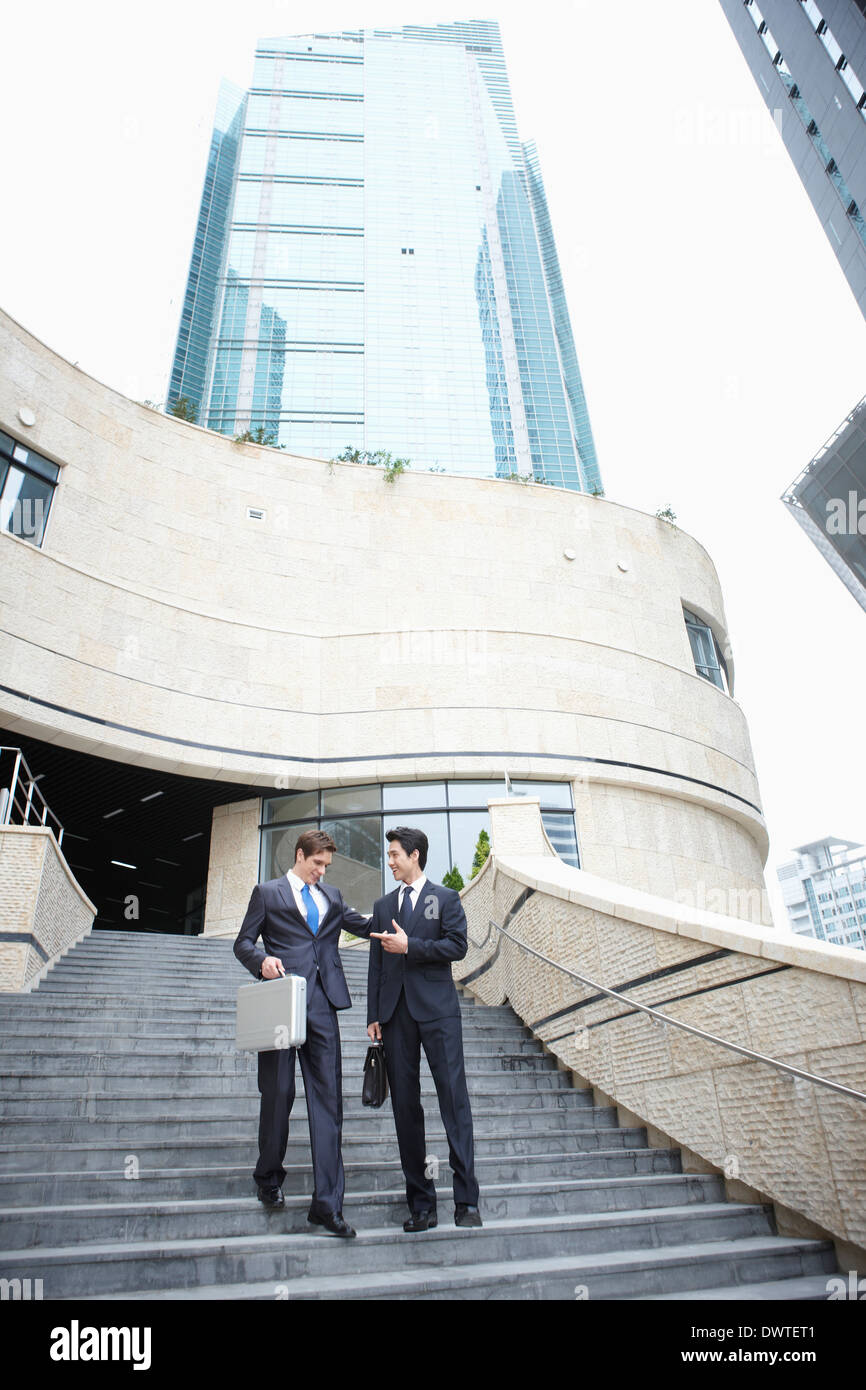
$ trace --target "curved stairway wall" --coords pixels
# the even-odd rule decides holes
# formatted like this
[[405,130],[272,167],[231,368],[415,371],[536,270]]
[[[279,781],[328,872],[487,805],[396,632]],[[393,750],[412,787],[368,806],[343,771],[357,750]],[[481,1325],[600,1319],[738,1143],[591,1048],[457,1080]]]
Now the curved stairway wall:
[[519,942],[583,976],[717,1036],[863,1093],[866,1089],[866,959],[862,953],[664,901],[572,868],[556,856],[545,836],[537,801],[522,798],[491,803],[492,851],[482,871],[461,894],[469,926],[470,949],[454,976],[486,1005],[509,1003],[537,1037],[603,1103],[616,1103],[621,1121],[647,1125],[656,1142],[674,1142],[729,1179],[730,1194],[762,1194],[775,1203],[779,1230],[829,1232],[846,1267],[866,1269],[866,1188],[862,1159],[866,1146],[866,1105],[666,1025],[588,988],[522,950]]

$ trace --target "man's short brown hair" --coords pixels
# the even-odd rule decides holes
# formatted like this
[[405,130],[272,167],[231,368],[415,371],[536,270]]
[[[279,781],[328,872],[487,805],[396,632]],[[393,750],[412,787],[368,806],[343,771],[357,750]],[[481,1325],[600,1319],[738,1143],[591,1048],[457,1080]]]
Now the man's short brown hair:
[[299,836],[295,846],[295,863],[300,849],[305,859],[321,851],[336,852],[337,847],[331,836],[320,830],[312,829],[304,832]]

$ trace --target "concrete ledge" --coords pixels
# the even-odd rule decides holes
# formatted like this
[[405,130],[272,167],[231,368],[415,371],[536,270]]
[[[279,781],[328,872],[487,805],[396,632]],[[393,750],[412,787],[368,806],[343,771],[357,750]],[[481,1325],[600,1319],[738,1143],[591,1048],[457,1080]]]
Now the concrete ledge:
[[619,919],[720,947],[866,984],[866,953],[851,947],[838,946],[774,928],[768,928],[719,914],[691,908],[578,870],[560,860],[537,855],[496,855],[497,867],[524,885]]

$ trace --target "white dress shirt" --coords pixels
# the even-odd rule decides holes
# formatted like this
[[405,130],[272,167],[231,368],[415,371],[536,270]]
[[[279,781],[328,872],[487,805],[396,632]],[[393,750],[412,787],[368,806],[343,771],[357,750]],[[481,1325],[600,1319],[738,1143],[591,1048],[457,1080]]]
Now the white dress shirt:
[[303,919],[307,921],[307,906],[302,896],[302,891],[305,887],[309,888],[313,900],[319,911],[319,925],[321,925],[329,909],[330,904],[321,890],[316,886],[307,884],[290,869],[286,875],[289,885],[292,889],[296,905]]
[[407,892],[411,894],[411,904],[413,912],[417,906],[420,895],[424,885],[427,882],[426,875],[422,874],[419,878],[414,881],[411,885],[401,884],[401,889],[398,902],[398,921],[401,919],[404,897]]

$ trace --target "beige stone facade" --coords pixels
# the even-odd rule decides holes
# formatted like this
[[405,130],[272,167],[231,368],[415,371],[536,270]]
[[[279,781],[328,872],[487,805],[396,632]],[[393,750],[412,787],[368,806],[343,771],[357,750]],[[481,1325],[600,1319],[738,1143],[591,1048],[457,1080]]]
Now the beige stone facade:
[[[682,606],[704,617],[729,652],[724,606],[713,564],[699,543],[674,525],[604,499],[545,486],[409,472],[388,486],[380,469],[308,459],[233,441],[127,400],[58,357],[9,318],[0,316],[0,427],[63,466],[41,548],[2,532],[0,575],[0,716],[12,743],[15,731],[132,764],[257,787],[262,791],[438,777],[532,777],[573,782],[581,860],[588,871],[682,902],[713,906],[746,895],[750,920],[768,921],[762,870],[768,846],[746,722],[738,702],[696,674]],[[257,851],[246,820],[236,846],[226,845],[216,818],[207,930],[228,931],[257,872]],[[33,412],[35,425],[21,424],[23,407]]]

